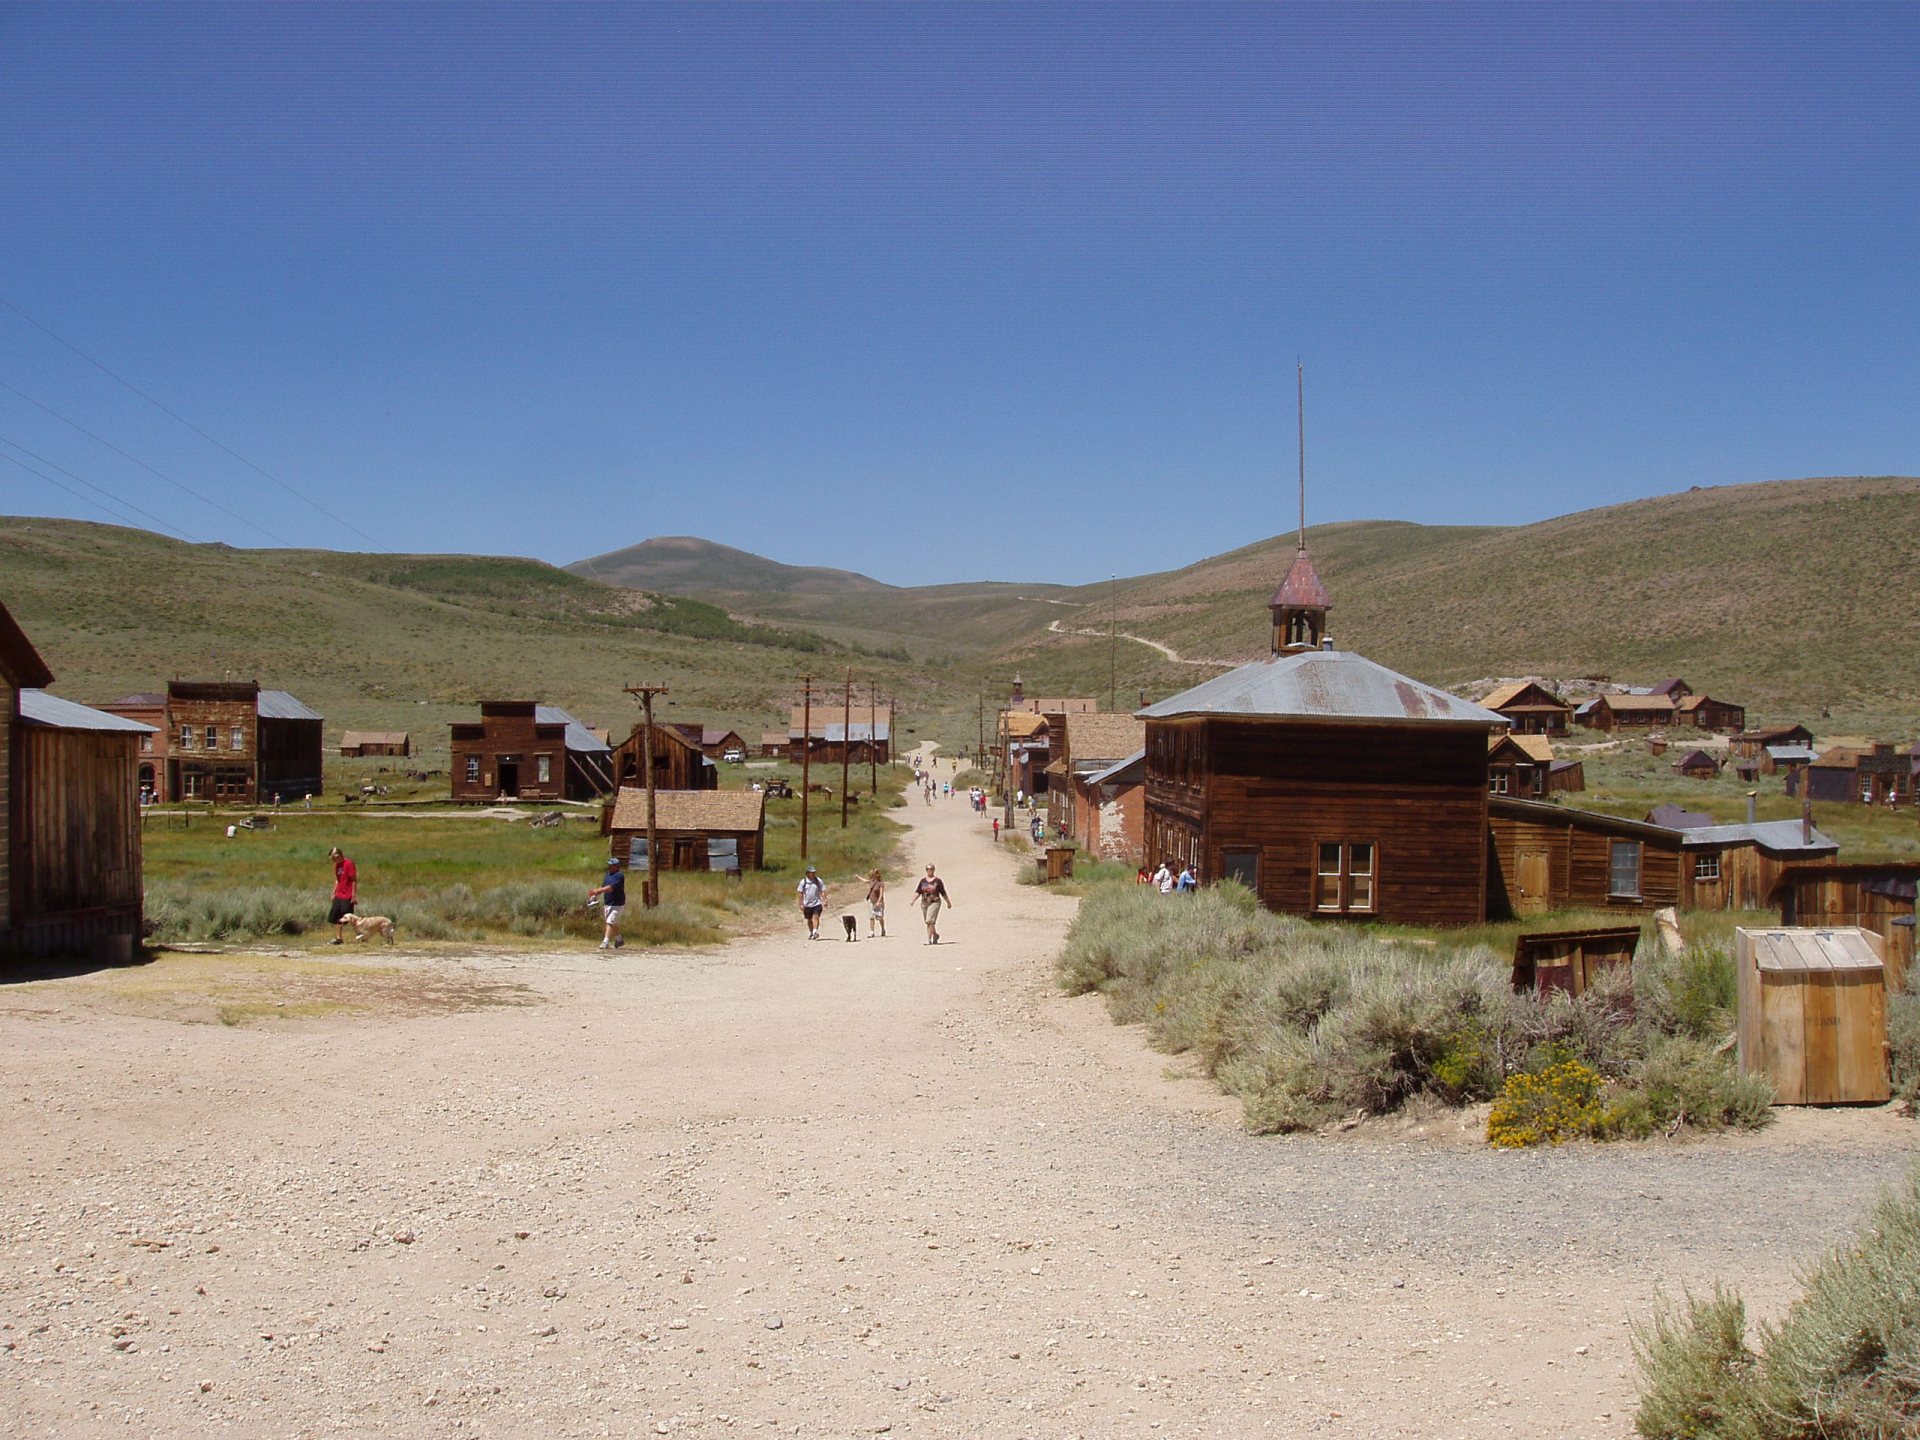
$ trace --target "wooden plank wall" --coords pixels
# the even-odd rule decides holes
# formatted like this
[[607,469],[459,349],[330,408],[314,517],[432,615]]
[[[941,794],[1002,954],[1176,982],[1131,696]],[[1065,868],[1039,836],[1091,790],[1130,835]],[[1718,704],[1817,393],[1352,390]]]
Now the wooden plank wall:
[[297,799],[310,791],[317,794],[322,787],[323,757],[322,721],[314,720],[256,717],[258,758],[257,794],[263,801],[277,795],[284,800]]
[[[1670,848],[1640,836],[1615,836],[1566,821],[1524,819],[1495,815],[1490,818],[1492,847],[1499,873],[1493,890],[1512,896],[1518,893],[1518,854],[1523,850],[1544,850],[1549,858],[1549,909],[1644,909],[1681,903],[1683,864],[1690,877],[1692,861],[1679,851],[1677,841]],[[1616,837],[1641,842],[1641,893],[1638,899],[1610,897],[1610,842]]]
[[1786,879],[1782,897],[1782,923],[1807,927],[1857,926],[1877,934],[1883,941],[1886,985],[1890,990],[1905,991],[1915,951],[1915,926],[1892,923],[1897,919],[1915,917],[1915,901],[1869,892],[1858,876],[1825,876],[1809,868],[1794,870]]
[[24,810],[21,852],[23,913],[29,919],[97,909],[139,914],[142,901],[140,816],[134,779],[137,745],[132,735],[23,726],[17,792]]
[[12,872],[11,857],[16,829],[12,798],[11,781],[13,738],[17,724],[18,690],[4,675],[0,675],[0,937],[12,928]]
[[[503,753],[519,755],[518,796],[524,800],[558,800],[564,798],[567,772],[563,725],[537,725],[531,708],[524,714],[499,714],[486,716],[477,725],[469,722],[454,725],[452,732],[451,795],[454,800],[493,800],[500,794],[495,757]],[[467,755],[479,757],[479,780],[467,782]],[[544,785],[538,780],[538,755],[549,755],[549,779]]]

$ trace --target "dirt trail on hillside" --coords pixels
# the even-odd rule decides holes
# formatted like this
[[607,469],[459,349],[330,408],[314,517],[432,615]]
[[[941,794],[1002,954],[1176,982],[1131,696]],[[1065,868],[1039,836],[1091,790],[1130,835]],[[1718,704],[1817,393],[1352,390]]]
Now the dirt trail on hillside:
[[[1771,1133],[1724,1142],[1492,1154],[1473,1138],[1371,1126],[1339,1137],[1252,1139],[1229,1104],[1108,1021],[1097,1000],[1059,997],[1048,971],[1075,902],[1014,882],[1014,860],[959,799],[906,809],[913,860],[937,862],[958,903],[928,948],[907,895],[916,866],[893,878],[889,939],[804,942],[800,922],[708,954],[601,952],[399,956],[392,964],[468,985],[524,985],[545,1003],[388,1019],[224,1026],[129,1014],[98,1003],[118,974],[0,987],[0,1063],[11,1103],[1,1115],[0,1432],[21,1435],[922,1435],[971,1437],[1628,1435],[1631,1386],[1626,1326],[1664,1286],[1734,1279],[1763,1310],[1791,1292],[1791,1269],[1853,1223],[1878,1184],[1909,1163],[1920,1131],[1888,1113],[1790,1114]],[[859,894],[851,876],[830,876],[829,930]]]

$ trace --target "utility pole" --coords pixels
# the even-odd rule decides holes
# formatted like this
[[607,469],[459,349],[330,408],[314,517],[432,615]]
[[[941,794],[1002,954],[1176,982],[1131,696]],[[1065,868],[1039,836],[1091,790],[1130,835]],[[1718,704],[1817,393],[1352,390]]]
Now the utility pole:
[[800,859],[804,865],[809,853],[809,792],[811,740],[811,675],[803,675],[803,721],[801,741],[802,755],[802,797],[800,843]]
[[1117,704],[1117,624],[1114,595],[1115,576],[1111,574],[1108,593],[1109,617],[1110,679],[1109,712],[1113,711]]
[[976,764],[984,766],[986,758],[986,748],[984,726],[984,694],[976,694]]
[[843,697],[843,724],[841,810],[840,824],[843,830],[847,828],[850,798],[848,792],[851,743],[851,703],[853,672],[850,666],[847,672]]
[[870,797],[877,795],[877,687],[869,685],[870,710],[869,729]]
[[647,873],[642,882],[642,902],[645,909],[659,906],[659,864],[656,821],[656,789],[653,756],[653,698],[667,693],[667,686],[625,686],[625,692],[638,698],[643,710],[643,758],[647,803]]

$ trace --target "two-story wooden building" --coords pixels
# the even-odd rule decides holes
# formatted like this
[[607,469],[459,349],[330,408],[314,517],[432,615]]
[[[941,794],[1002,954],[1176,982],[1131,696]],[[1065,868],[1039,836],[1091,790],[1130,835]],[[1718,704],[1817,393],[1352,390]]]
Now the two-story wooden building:
[[1229,876],[1246,883],[1269,909],[1325,918],[1373,918],[1409,924],[1466,924],[1482,920],[1486,905],[1488,735],[1508,723],[1503,716],[1347,652],[1322,647],[1330,602],[1303,545],[1270,602],[1271,654],[1140,710],[1145,725],[1147,862],[1193,863],[1203,882]]
[[1914,765],[1910,757],[1899,753],[1891,742],[1876,742],[1869,748],[1834,745],[1807,765],[1786,775],[1785,793],[1797,796],[1808,790],[1813,800],[1856,804],[1904,806],[1914,802]]
[[1507,718],[1514,734],[1527,735],[1565,736],[1570,730],[1574,707],[1538,680],[1521,680],[1502,685],[1481,699],[1480,705]]
[[589,800],[611,793],[615,785],[609,745],[563,709],[527,700],[483,700],[478,721],[456,722],[451,726],[451,798],[457,801],[530,800],[536,801]]
[[133,788],[137,794],[150,787],[153,798],[163,801],[207,801],[239,805],[292,801],[320,791],[323,784],[322,716],[285,690],[262,688],[258,682],[173,680],[163,696],[137,693],[97,707],[127,720],[157,727],[157,744],[142,751]]
[[1497,732],[1489,736],[1487,760],[1489,794],[1536,797],[1548,794],[1554,757],[1551,744],[1546,735],[1538,733],[1518,734],[1510,732]]
[[[718,767],[684,728],[655,723],[651,742],[655,792],[674,791],[681,792],[710,791],[718,789]],[[612,750],[611,769],[617,786],[645,789],[645,725],[636,723],[628,737]]]
[[1733,734],[1745,729],[1745,707],[1736,703],[1722,701],[1705,694],[1690,694],[1679,701],[1675,708],[1676,723],[1688,727],[1722,733]]

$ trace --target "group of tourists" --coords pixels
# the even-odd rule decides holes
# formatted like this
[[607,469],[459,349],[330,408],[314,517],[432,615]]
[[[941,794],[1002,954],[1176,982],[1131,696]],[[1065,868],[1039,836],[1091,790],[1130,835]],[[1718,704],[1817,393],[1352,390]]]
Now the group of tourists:
[[[938,921],[943,908],[951,908],[953,901],[934,865],[929,863],[914,890],[927,934],[925,944],[939,944]],[[827,903],[827,886],[814,865],[810,863],[795,890],[809,941],[820,940],[819,925]],[[856,882],[864,886],[868,918],[868,938],[886,938],[885,911],[886,893],[882,870],[876,866]],[[850,911],[842,915],[845,941],[857,940],[858,921],[855,913]]]
[[1161,894],[1190,893],[1198,888],[1198,877],[1190,861],[1184,862],[1176,875],[1166,860],[1162,860],[1158,868],[1150,872],[1147,866],[1143,864],[1136,874],[1136,884],[1154,886]]

